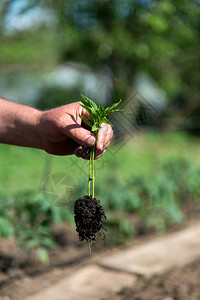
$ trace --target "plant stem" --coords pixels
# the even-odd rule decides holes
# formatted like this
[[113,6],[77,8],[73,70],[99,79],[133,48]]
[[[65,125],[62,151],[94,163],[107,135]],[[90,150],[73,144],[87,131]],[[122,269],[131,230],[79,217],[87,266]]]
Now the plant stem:
[[92,195],[91,194],[90,191],[91,179],[92,181],[91,176],[91,165],[92,155],[92,151],[91,151],[89,163],[89,167],[88,182],[88,196]]
[[[94,197],[94,182],[95,178],[94,174],[95,174],[94,168],[94,164],[95,150],[95,145],[94,145],[91,150],[89,163],[89,167],[88,184],[88,196],[92,196],[93,199]],[[97,138],[98,133],[98,131],[94,133]],[[91,180],[92,182],[92,195],[91,192]]]
[[94,163],[95,149],[95,144],[92,149],[92,198],[94,198],[94,182],[95,178],[94,173]]

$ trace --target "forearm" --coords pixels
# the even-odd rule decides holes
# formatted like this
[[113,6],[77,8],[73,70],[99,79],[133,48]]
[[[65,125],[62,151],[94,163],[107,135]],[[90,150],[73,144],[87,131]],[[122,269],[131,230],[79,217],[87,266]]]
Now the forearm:
[[[79,102],[76,102],[53,109],[42,112],[34,108],[19,104],[0,98],[0,143],[4,143],[9,144],[27,147],[31,147],[45,150],[47,153],[55,155],[70,155],[75,154],[80,157],[87,159],[84,152],[96,144],[96,149],[95,158],[98,158],[104,154],[105,150],[109,145],[112,135],[112,131],[111,126],[107,124],[99,130],[97,141],[93,133],[82,125],[82,119],[80,118],[80,114],[87,119],[87,112],[81,107]],[[103,149],[101,146],[103,143]]]
[[41,148],[41,144],[39,130],[39,123],[41,112],[31,107],[19,104],[9,101],[0,98],[0,143],[3,143],[28,147]]

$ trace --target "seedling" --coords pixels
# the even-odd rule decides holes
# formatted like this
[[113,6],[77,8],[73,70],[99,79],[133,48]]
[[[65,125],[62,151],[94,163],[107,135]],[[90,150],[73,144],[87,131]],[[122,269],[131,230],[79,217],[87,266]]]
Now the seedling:
[[[80,241],[86,240],[90,243],[93,241],[95,241],[97,232],[103,228],[103,219],[106,219],[105,213],[102,206],[100,205],[100,201],[95,198],[94,194],[95,178],[94,173],[95,175],[95,144],[91,150],[89,162],[88,183],[88,195],[78,199],[75,204],[74,210],[76,227],[76,231],[78,232]],[[91,100],[85,96],[81,95],[83,99],[80,104],[89,114],[87,118],[85,118],[79,114],[79,115],[83,122],[89,126],[97,138],[102,122],[113,126],[110,121],[106,118],[109,114],[121,111],[121,109],[115,109],[121,103],[121,99],[119,102],[113,104],[105,109],[100,103],[99,107]]]

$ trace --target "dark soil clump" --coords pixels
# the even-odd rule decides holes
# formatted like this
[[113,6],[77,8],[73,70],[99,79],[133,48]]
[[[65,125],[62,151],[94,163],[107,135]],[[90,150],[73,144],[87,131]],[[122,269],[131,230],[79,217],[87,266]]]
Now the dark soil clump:
[[93,198],[89,196],[85,196],[81,198],[80,198],[75,202],[74,211],[76,227],[76,231],[78,232],[80,242],[85,240],[89,242],[95,241],[96,237],[96,235],[101,229],[105,229],[103,226],[103,219],[106,219],[105,213],[102,206],[100,205],[100,201],[95,198]]

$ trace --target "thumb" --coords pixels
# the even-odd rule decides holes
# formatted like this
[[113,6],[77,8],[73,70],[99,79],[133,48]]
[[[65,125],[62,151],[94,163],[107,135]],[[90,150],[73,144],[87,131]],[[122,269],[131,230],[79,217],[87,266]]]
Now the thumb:
[[96,141],[96,138],[94,134],[88,130],[84,128],[80,125],[76,123],[67,126],[66,129],[65,133],[71,138],[76,141],[79,145],[87,147],[91,147],[95,145]]

